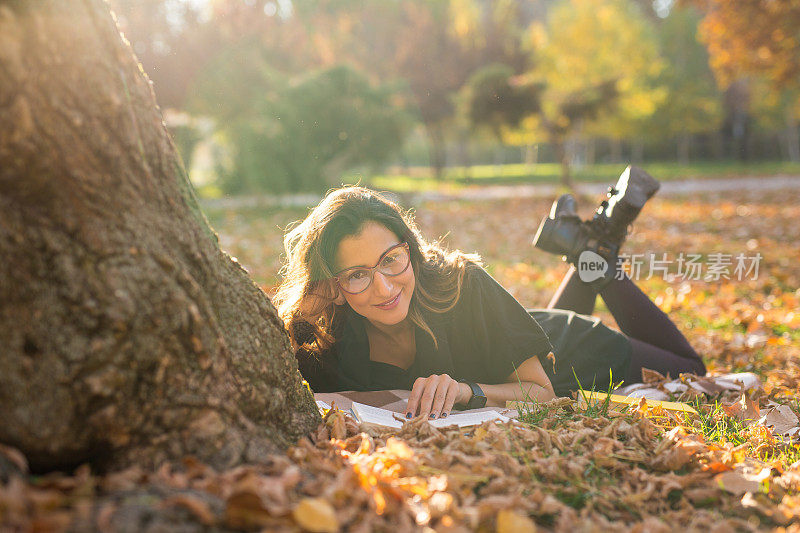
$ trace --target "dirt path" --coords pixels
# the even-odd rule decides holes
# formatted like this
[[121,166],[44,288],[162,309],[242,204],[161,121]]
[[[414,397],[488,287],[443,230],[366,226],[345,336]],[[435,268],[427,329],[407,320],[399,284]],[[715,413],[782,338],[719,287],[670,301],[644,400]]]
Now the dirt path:
[[[448,192],[428,191],[398,195],[403,205],[411,205],[431,201],[475,200],[523,198],[554,196],[563,188],[554,184],[531,184],[529,185],[504,185],[478,186],[453,190]],[[764,191],[800,188],[800,176],[779,175],[768,177],[754,177],[719,179],[696,179],[663,181],[658,196],[731,191],[750,189]],[[209,209],[231,209],[279,206],[288,207],[302,207],[313,206],[321,199],[321,195],[309,194],[297,194],[282,196],[249,196],[201,200],[202,207]],[[610,180],[607,184],[595,183],[576,183],[576,190],[579,194],[594,195],[602,195],[614,181]]]
[[[800,188],[800,176],[790,176],[780,175],[769,177],[735,178],[723,179],[700,179],[663,181],[658,196],[731,191],[750,189],[776,190]],[[559,185],[547,184],[532,184],[530,185],[502,185],[468,188],[447,193],[435,192],[422,192],[409,196],[414,201],[429,201],[463,199],[472,200],[525,198],[545,196],[554,196],[562,189]],[[613,180],[606,184],[596,183],[578,183],[575,188],[578,194],[595,195],[602,195],[613,182]]]

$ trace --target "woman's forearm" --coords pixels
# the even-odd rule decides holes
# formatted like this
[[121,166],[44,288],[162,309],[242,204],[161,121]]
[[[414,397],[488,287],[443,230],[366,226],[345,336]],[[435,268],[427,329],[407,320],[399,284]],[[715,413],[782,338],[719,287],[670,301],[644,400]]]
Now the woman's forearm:
[[[547,401],[556,397],[551,387],[547,388],[534,382],[520,381],[507,383],[491,385],[487,384],[479,384],[487,399],[486,406],[494,406],[505,407],[507,401],[526,401],[524,400]],[[468,385],[462,382],[462,388],[467,387],[459,394],[463,404],[470,399],[472,392]]]

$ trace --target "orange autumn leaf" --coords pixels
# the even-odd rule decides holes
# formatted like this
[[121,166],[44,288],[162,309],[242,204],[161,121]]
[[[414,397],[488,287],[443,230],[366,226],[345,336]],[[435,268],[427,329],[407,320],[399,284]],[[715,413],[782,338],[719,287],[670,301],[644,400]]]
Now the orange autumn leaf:
[[314,533],[335,533],[340,530],[339,523],[333,508],[327,501],[321,498],[303,498],[292,511],[292,516],[297,524],[301,526],[304,530]]
[[531,519],[524,515],[515,511],[507,509],[504,509],[498,512],[496,532],[499,533],[535,533],[537,529],[536,525]]

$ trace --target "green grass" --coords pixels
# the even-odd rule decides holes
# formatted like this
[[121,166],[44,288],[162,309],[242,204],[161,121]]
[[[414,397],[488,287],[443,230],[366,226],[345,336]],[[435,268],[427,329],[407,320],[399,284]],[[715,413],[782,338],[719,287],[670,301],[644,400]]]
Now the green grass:
[[[610,405],[611,395],[615,389],[622,385],[622,380],[618,383],[613,383],[613,376],[609,370],[610,383],[607,391],[597,391],[593,385],[588,391],[584,389],[573,369],[573,373],[580,389],[578,394],[583,397],[585,405],[573,407],[573,413],[569,414],[565,413],[556,418],[560,421],[568,420],[576,416],[595,417],[601,416],[607,417]],[[524,423],[533,426],[539,425],[544,419],[551,415],[549,406],[545,403],[540,402],[535,398],[531,397],[519,381],[524,403],[518,411],[518,419]],[[602,401],[591,400],[587,397],[592,395],[597,392],[598,399],[602,393],[606,395]]]
[[[744,422],[734,417],[728,416],[717,401],[713,404],[702,404],[696,400],[693,405],[699,414],[695,427],[703,436],[707,442],[717,443],[722,445],[728,442],[737,447],[749,441],[748,428]],[[790,443],[768,451],[758,459],[768,462],[781,462],[787,465],[793,464],[800,459],[800,443]],[[794,409],[800,407],[799,400],[795,400],[789,404]],[[746,454],[751,455],[752,451]]]
[[746,442],[747,438],[742,434],[746,428],[743,422],[733,417],[727,415],[722,409],[719,403],[715,402],[712,406],[704,406],[697,401],[694,406],[699,414],[698,420],[700,429],[706,441],[722,444],[726,442],[730,442],[736,446],[740,445]]
[[519,415],[518,419],[526,424],[533,426],[538,426],[549,414],[549,408],[541,403],[531,399],[526,399],[526,404],[518,410]]
[[776,453],[769,453],[763,458],[765,462],[782,462],[783,464],[790,465],[800,460],[800,444],[792,444],[787,446],[783,449]]
[[[471,167],[468,171],[462,167],[447,168],[443,180],[435,180],[428,169],[417,169],[416,175],[383,175],[367,176],[361,175],[347,176],[346,182],[360,181],[375,188],[403,192],[467,187],[477,185],[524,184],[556,184],[560,182],[561,168],[557,163],[542,163],[534,165],[517,164],[495,165],[479,165]],[[800,175],[800,164],[776,161],[745,163],[734,161],[700,162],[684,165],[673,162],[653,162],[640,165],[660,180],[700,179],[757,176],[772,176],[778,174]],[[612,182],[624,169],[626,164],[604,164],[578,166],[572,169],[573,180],[577,182]]]
[[795,342],[800,341],[800,330],[794,329],[784,324],[776,324],[771,326],[772,331],[774,336],[782,336],[787,335],[790,341]]
[[732,318],[721,317],[710,320],[704,317],[695,314],[687,310],[680,309],[674,312],[682,321],[687,329],[701,328],[707,330],[716,330],[736,332],[746,333],[746,326],[742,324],[736,324]]

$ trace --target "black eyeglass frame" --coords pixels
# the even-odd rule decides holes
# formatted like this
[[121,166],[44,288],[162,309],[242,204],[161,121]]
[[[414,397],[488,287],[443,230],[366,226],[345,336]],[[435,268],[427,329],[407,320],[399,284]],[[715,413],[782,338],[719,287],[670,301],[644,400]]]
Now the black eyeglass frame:
[[[411,264],[411,254],[409,244],[404,241],[387,249],[380,257],[376,265],[372,267],[351,267],[338,272],[334,275],[332,279],[336,280],[338,287],[347,294],[353,295],[360,294],[367,290],[372,285],[374,278],[375,271],[380,271],[384,275],[390,277],[398,276],[406,272]],[[390,253],[400,247],[405,248],[409,258],[408,262],[403,270],[394,274],[387,273],[380,270],[380,266],[385,257]],[[355,292],[349,291],[343,287],[340,279],[346,272],[356,270],[369,270],[369,283],[362,290]]]

